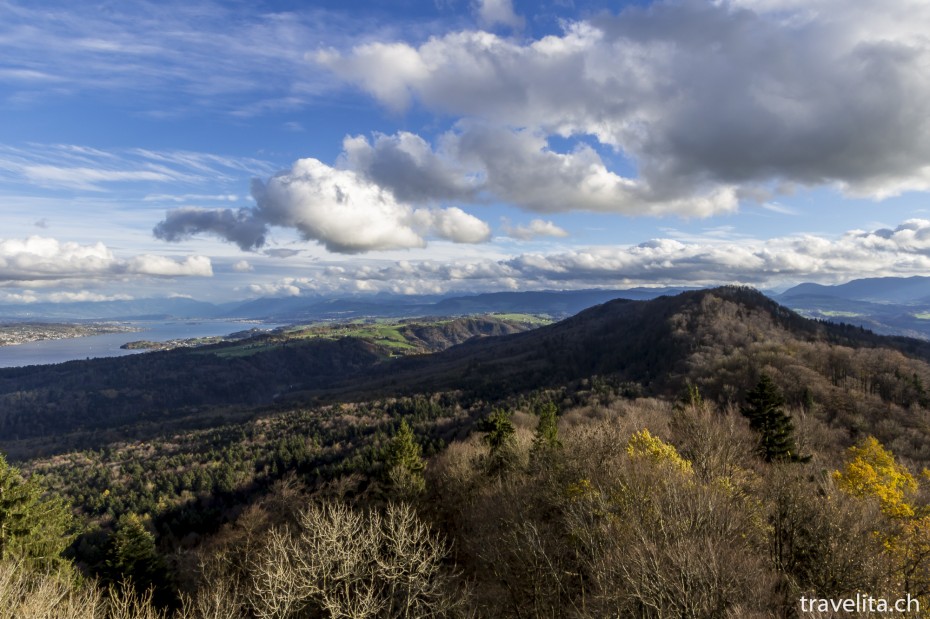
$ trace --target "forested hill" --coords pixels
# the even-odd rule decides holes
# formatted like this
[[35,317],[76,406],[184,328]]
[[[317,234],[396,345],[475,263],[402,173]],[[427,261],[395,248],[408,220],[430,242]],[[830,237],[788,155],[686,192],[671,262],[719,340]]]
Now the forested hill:
[[[0,447],[14,454],[13,441],[82,432],[110,431],[120,426],[134,430],[125,437],[141,437],[133,427],[146,422],[161,427],[179,420],[204,427],[215,414],[227,415],[230,406],[246,409],[276,402],[282,405],[441,391],[459,391],[486,400],[530,390],[558,386],[595,375],[604,377],[631,394],[674,396],[689,382],[698,385],[707,398],[722,402],[737,402],[763,371],[773,375],[793,405],[813,399],[837,401],[838,414],[854,416],[885,401],[903,407],[927,400],[923,385],[930,385],[930,366],[919,359],[930,359],[930,344],[916,340],[878,336],[860,328],[805,319],[750,288],[726,287],[643,301],[616,300],[589,309],[559,323],[520,333],[475,339],[435,354],[392,359],[396,350],[358,337],[271,342],[260,339],[240,344],[131,357],[0,371]],[[424,350],[440,348],[462,341],[471,334],[506,334],[512,327],[459,320],[429,327],[405,326],[382,341]]]
[[[930,384],[927,361],[930,357],[930,343],[901,337],[878,336],[859,327],[806,319],[749,287],[721,287],[643,301],[615,300],[584,311],[559,323],[511,336],[469,342],[429,357],[402,359],[387,367],[374,368],[364,382],[357,377],[351,383],[352,390],[390,393],[461,389],[489,397],[600,375],[631,383],[634,387],[652,395],[674,395],[688,381],[702,382],[708,396],[717,399],[735,399],[760,371],[793,368],[794,374],[819,376],[818,380],[795,381],[788,394],[798,402],[805,397],[804,387],[813,388],[823,380],[834,382],[842,375],[847,385],[854,375],[876,390],[880,368],[899,361],[908,367],[907,379],[913,385],[915,372],[922,384]],[[842,361],[849,356],[887,358],[887,364],[873,364],[869,370],[854,369],[855,363]],[[884,392],[889,395],[895,389],[885,384]]]
[[507,334],[538,326],[539,320],[516,315],[507,318],[475,317],[425,322],[336,324],[293,329],[210,346],[41,366],[0,369],[0,449],[14,455],[41,452],[33,443],[24,452],[13,445],[24,439],[46,439],[49,445],[60,441],[56,437],[80,431],[85,437],[73,445],[91,446],[123,438],[145,438],[144,425],[163,432],[173,423],[210,426],[214,417],[228,420],[232,408],[243,411],[272,404],[278,396],[292,390],[320,390],[400,354],[414,354],[440,350],[472,338]]

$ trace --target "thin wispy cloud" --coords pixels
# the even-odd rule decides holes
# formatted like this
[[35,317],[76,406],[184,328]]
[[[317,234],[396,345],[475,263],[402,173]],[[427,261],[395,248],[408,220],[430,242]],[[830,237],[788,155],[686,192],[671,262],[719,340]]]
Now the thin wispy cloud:
[[31,144],[26,147],[0,146],[0,180],[13,183],[59,187],[98,192],[107,191],[109,185],[139,182],[179,186],[212,184],[232,181],[243,176],[267,174],[274,168],[269,163],[253,158],[226,157],[212,154],[181,151],[158,151],[143,149],[131,149],[108,151],[73,145],[59,145]]

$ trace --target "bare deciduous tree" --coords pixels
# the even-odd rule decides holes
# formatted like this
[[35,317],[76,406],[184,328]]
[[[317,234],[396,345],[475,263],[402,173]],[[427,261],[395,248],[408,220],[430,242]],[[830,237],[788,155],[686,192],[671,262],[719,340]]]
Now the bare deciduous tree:
[[451,616],[462,606],[461,598],[451,593],[448,575],[441,563],[447,551],[445,545],[416,514],[408,504],[390,504],[384,514],[357,511],[341,503],[326,503],[308,508],[299,515],[297,531],[275,528],[270,532],[265,546],[251,565],[249,602],[256,615],[264,619],[295,617],[311,609],[333,618],[360,619],[372,617],[422,618]]

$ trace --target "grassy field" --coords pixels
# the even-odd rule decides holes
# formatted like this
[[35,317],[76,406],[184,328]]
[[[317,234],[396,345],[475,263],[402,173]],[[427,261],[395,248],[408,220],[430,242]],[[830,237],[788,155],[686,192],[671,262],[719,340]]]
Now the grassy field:
[[[404,331],[414,326],[436,326],[445,325],[455,320],[450,318],[430,319],[402,319],[374,318],[356,320],[348,322],[320,322],[288,327],[263,337],[249,339],[220,350],[203,351],[223,357],[235,357],[252,355],[290,342],[314,339],[328,339],[333,340],[346,337],[358,338],[386,348],[393,354],[409,354],[424,351],[404,335]],[[549,316],[520,313],[487,314],[486,318],[523,325],[543,326],[553,322]]]

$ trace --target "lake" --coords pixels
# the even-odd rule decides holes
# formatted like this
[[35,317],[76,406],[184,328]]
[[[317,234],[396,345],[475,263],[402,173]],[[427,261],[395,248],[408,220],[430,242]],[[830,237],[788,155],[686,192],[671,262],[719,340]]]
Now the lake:
[[136,327],[141,331],[126,333],[115,333],[84,337],[32,342],[17,345],[0,347],[0,368],[59,363],[90,358],[121,356],[146,352],[145,350],[124,350],[119,347],[127,342],[140,340],[161,341],[223,335],[254,328],[271,329],[281,325],[241,321],[215,320],[188,320],[184,321],[123,321],[119,323]]

